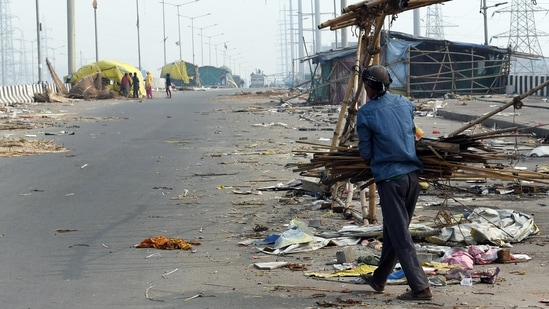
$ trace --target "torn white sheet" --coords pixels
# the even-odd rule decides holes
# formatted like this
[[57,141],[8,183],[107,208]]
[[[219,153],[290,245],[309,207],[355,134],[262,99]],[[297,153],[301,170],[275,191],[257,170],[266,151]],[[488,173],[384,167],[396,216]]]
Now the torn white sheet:
[[301,243],[289,245],[289,246],[280,248],[272,247],[256,248],[261,252],[274,255],[295,253],[313,251],[325,247],[329,245],[342,246],[349,246],[356,245],[360,242],[361,238],[359,237],[338,237],[329,239],[316,236],[313,236],[311,241],[307,243]]
[[358,243],[362,240],[361,239],[360,237],[337,237],[335,238],[330,238],[329,241],[328,245],[345,246],[350,246],[360,244]]
[[254,263],[254,266],[259,269],[265,269],[270,270],[283,267],[288,265],[290,263],[288,262],[262,262],[258,263]]
[[337,232],[342,233],[362,233],[375,232],[382,231],[382,227],[383,228],[381,224],[380,224],[375,225],[362,226],[354,225],[344,226]]
[[461,243],[476,244],[494,244],[500,246],[510,246],[510,244],[519,242],[531,235],[537,234],[539,230],[535,224],[532,216],[509,209],[493,209],[485,207],[480,207],[473,210],[464,223],[442,228],[440,235],[429,237],[428,241],[434,243],[444,243],[449,241]]
[[286,247],[280,248],[264,247],[266,248],[256,248],[260,251],[267,254],[276,255],[294,253],[314,251],[326,246],[330,243],[330,239],[321,238],[319,237],[313,236],[313,240],[307,243],[293,244]]

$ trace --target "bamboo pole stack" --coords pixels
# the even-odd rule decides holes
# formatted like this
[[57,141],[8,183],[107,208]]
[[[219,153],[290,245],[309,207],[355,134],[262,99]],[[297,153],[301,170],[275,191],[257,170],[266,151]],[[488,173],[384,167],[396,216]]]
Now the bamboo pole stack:
[[[429,182],[449,180],[484,179],[498,179],[508,181],[528,181],[545,184],[549,184],[549,174],[519,170],[497,163],[510,157],[487,146],[483,141],[511,136],[516,137],[531,136],[526,134],[509,134],[510,131],[516,131],[516,127],[497,131],[473,135],[458,135],[437,140],[427,139],[420,140],[416,146],[418,156],[424,165],[420,178]],[[297,165],[293,172],[300,172],[306,176],[322,173],[326,175],[323,180],[324,185],[330,186],[342,181],[349,181],[353,183],[363,183],[363,188],[373,183],[373,176],[370,168],[366,162],[362,160],[357,147],[339,147],[334,151],[330,145],[311,144],[317,150],[313,152],[313,157],[309,163],[302,163]]]

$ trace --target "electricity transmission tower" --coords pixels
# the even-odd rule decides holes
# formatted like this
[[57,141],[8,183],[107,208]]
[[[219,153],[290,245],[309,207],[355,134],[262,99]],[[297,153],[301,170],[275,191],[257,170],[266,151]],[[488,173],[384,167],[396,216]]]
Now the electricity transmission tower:
[[441,8],[441,4],[435,4],[427,7],[426,25],[425,36],[429,38],[440,40],[444,40],[445,36],[444,35],[444,28],[442,20]]
[[16,84],[18,76],[15,71],[14,51],[13,42],[13,30],[11,22],[12,18],[9,7],[10,0],[0,0],[0,68],[1,86]]
[[[543,58],[543,53],[537,36],[546,35],[538,32],[536,28],[535,17],[536,12],[548,11],[544,9],[534,8],[536,4],[536,0],[512,0],[510,8],[500,10],[499,12],[511,12],[509,32],[498,35],[493,37],[508,37],[508,46],[517,54],[528,54],[530,59],[520,58],[513,62],[511,70],[511,74],[547,74],[548,69],[547,64]],[[532,54],[536,59],[532,59]]]

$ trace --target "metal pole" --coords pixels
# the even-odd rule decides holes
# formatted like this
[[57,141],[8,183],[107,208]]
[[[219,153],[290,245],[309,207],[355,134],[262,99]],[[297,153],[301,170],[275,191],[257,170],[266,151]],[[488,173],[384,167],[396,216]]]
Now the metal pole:
[[[345,48],[348,47],[348,33],[347,28],[342,28],[341,31],[341,47]],[[347,1],[345,0],[341,0],[340,7],[342,9],[346,7],[347,5]]]
[[193,65],[197,64],[195,62],[195,55],[194,38],[194,18],[191,18],[191,22],[192,36],[192,51]]
[[164,56],[164,64],[166,64],[166,38],[165,21],[165,8],[164,1],[162,1],[163,20],[163,38]]
[[300,43],[298,45],[298,56],[299,60],[298,73],[298,82],[302,82],[304,79],[304,62],[300,62],[304,57],[304,41],[302,45],[303,31],[303,13],[302,0],[298,0],[298,35]]
[[211,15],[211,13],[207,13],[207,14],[191,17],[185,16],[181,16],[191,20],[192,39],[192,51],[193,61],[193,65],[196,65],[195,60],[195,54],[194,35],[194,19],[201,17]]
[[290,54],[291,64],[290,68],[291,70],[291,74],[292,82],[291,80],[292,87],[295,86],[295,68],[294,64],[295,54],[295,42],[294,37],[295,39],[294,18],[294,11],[292,3],[294,1],[290,0],[289,0],[290,10],[290,27],[289,31],[290,35]]
[[201,44],[201,65],[204,66],[204,61],[203,57],[204,59],[203,46],[203,29],[205,28],[200,28]]
[[487,19],[487,9],[486,0],[483,0],[483,6],[482,8],[483,12],[480,12],[483,14],[484,28],[484,45],[488,45],[488,38]]
[[[336,31],[334,31],[335,41],[335,47],[337,50],[338,46],[338,32]],[[338,17],[337,16],[336,1],[337,0],[333,0],[333,6],[334,14],[334,18]]]
[[35,75],[34,76],[35,72],[34,55],[34,41],[31,41],[31,51],[32,67],[32,79],[34,79]]
[[97,10],[97,5],[95,1],[94,4],[94,14],[95,32],[95,48],[96,62],[98,62],[98,38],[97,21],[97,16],[96,12]]
[[496,7],[507,4],[509,2],[501,2],[491,6],[487,6],[486,0],[481,0],[481,4],[480,13],[483,14],[484,28],[484,45],[488,45],[488,35],[487,16],[487,9],[489,8]]
[[214,48],[216,55],[216,67],[218,67],[218,58],[217,45],[215,45]]
[[75,46],[76,42],[75,21],[75,0],[67,0],[67,37],[68,51],[67,49],[68,55],[68,75],[75,73],[76,61],[76,50]]
[[200,1],[201,0],[195,0],[179,4],[165,3],[164,0],[162,1],[163,7],[163,20],[164,42],[164,62],[166,65],[166,44],[165,23],[165,14],[164,7],[165,9],[165,4],[171,5],[177,7],[178,25],[178,42],[176,43],[179,47],[180,60],[182,60],[182,46],[181,35],[180,16],[181,18],[180,11],[180,7],[184,5],[189,4]]
[[221,33],[216,35],[210,36],[205,36],[208,38],[209,52],[209,61],[208,65],[212,65],[212,61],[211,48],[211,39],[214,37],[221,36],[225,34],[223,33]]
[[141,61],[140,41],[140,34],[139,15],[139,11],[138,0],[136,0],[137,21],[136,25],[137,29],[138,53],[138,58],[139,68],[140,72],[142,70]]
[[41,46],[40,42],[41,38],[40,36],[41,28],[41,24],[39,20],[39,2],[40,1],[36,0],[36,15],[37,35],[37,51],[38,57],[37,55],[38,61],[38,83],[42,82],[42,70],[41,56],[42,58],[41,51]]
[[413,10],[413,32],[415,36],[420,36],[421,34],[421,27],[420,23],[421,19],[420,12],[420,8],[418,8]]
[[181,33],[180,20],[180,16],[179,11],[180,5],[177,6],[178,21],[179,41],[178,40],[180,56],[180,60],[182,60],[182,50]]
[[211,39],[212,37],[210,36],[208,37],[209,41],[208,40],[209,48],[209,65],[213,64],[211,62]]
[[[319,27],[315,27],[312,29],[316,28],[315,31],[315,37],[316,41],[315,48],[315,53],[320,53],[322,49],[322,45],[321,30],[317,28]],[[315,19],[316,25],[317,25],[321,24],[320,13],[320,0],[315,0],[314,5],[315,3],[314,11],[315,9],[314,21]]]

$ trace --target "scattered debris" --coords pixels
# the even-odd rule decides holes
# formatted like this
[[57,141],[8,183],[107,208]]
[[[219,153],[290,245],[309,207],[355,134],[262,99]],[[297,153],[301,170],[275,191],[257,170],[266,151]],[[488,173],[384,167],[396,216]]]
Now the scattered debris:
[[188,301],[199,297],[203,297],[204,296],[203,292],[200,292],[200,293],[185,299],[185,301]]
[[167,279],[167,276],[171,274],[176,272],[177,270],[178,272],[178,268],[175,268],[175,269],[164,273],[162,276],[164,279]]
[[151,298],[149,295],[149,291],[155,286],[153,285],[151,286],[150,286],[146,289],[145,293],[145,297],[149,300],[159,302],[164,302],[164,300],[157,299]]
[[70,150],[61,145],[59,145],[52,141],[40,140],[30,140],[26,138],[20,138],[16,139],[12,138],[5,139],[0,139],[0,156],[5,157],[10,157],[31,155],[45,153],[51,153],[66,152]]
[[57,229],[56,232],[61,233],[66,233],[78,231],[77,229]]
[[139,248],[152,248],[170,250],[178,249],[185,250],[191,250],[193,245],[200,245],[200,242],[188,242],[182,239],[178,238],[168,238],[161,235],[154,238],[148,238],[142,241],[134,247]]

